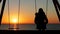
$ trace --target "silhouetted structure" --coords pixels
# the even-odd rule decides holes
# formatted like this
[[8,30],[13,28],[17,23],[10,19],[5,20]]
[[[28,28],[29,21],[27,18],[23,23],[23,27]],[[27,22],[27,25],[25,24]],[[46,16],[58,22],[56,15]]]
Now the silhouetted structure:
[[42,8],[40,8],[38,12],[39,13],[35,13],[35,20],[36,28],[40,30],[42,30],[40,29],[44,30],[46,29],[46,25],[48,22],[48,20]]
[[59,19],[60,22],[60,14],[59,13],[60,9],[60,5],[58,1],[59,0],[52,0],[56,11],[57,15]]
[[0,0],[0,4],[1,2],[3,0]]
[[[1,10],[0,19],[0,26],[1,24],[2,18],[4,10],[5,5],[6,1],[7,0],[3,0],[2,6]],[[0,4],[1,2],[2,0],[0,0]]]

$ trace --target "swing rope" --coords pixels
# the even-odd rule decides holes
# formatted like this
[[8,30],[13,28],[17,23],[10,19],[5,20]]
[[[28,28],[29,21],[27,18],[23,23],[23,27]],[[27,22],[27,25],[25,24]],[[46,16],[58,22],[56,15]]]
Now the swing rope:
[[20,0],[19,0],[18,11],[18,29],[19,27],[19,20],[20,8]]
[[9,7],[9,0],[8,1],[8,15],[9,27],[10,29],[10,18]]
[[37,12],[37,9],[36,0],[35,1],[35,12]]
[[46,14],[47,16],[48,6],[48,0],[46,0]]

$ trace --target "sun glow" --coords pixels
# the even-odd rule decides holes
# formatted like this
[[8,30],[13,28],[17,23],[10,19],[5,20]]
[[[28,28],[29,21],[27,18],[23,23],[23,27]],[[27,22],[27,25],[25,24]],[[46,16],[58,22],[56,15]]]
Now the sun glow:
[[12,21],[14,24],[18,23],[18,19],[14,18],[13,17]]

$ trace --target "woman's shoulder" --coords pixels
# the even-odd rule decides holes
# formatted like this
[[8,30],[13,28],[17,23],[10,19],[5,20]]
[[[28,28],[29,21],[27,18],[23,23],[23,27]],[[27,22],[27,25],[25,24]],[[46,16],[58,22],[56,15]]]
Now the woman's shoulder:
[[38,13],[35,13],[35,15],[38,15]]

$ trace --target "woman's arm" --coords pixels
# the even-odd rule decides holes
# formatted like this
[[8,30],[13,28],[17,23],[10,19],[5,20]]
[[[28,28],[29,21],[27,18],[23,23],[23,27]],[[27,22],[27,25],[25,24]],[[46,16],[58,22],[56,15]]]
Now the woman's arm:
[[47,25],[48,21],[47,16],[45,14],[45,22]]

